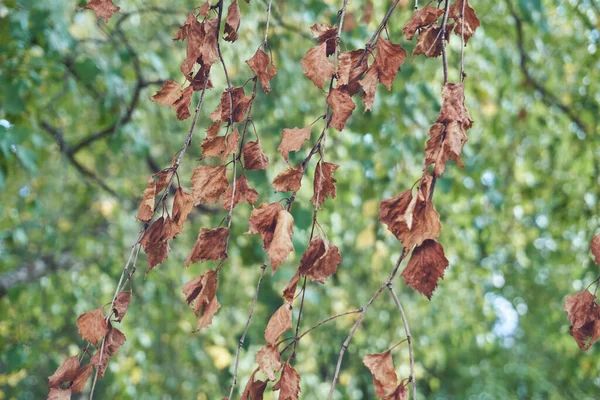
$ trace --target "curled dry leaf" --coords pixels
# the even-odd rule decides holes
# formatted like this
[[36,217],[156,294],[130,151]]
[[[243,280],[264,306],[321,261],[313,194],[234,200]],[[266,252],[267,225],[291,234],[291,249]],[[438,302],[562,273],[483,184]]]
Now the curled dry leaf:
[[115,300],[113,309],[114,315],[116,321],[121,322],[125,315],[130,303],[131,299],[132,291],[120,291]]
[[272,315],[267,325],[264,336],[267,343],[271,345],[275,345],[279,337],[288,330],[292,328],[292,307],[291,303],[286,302]]
[[195,63],[199,63],[206,72],[218,59],[217,40],[217,32],[218,22],[217,18],[208,19],[201,23],[197,21],[196,16],[191,12],[187,19],[175,36],[174,40],[187,40],[186,57],[181,66],[181,70],[187,78],[193,71]]
[[343,130],[347,120],[350,117],[356,106],[351,97],[350,94],[343,89],[337,88],[333,88],[328,95],[326,100],[327,104],[331,107],[332,113],[330,125],[339,131]]
[[565,303],[563,310],[567,312],[568,318],[575,329],[577,330],[595,318],[591,311],[595,308],[596,304],[595,302],[596,296],[592,294],[587,289],[582,292],[572,296],[566,296]]
[[72,392],[71,389],[52,388],[47,398],[47,400],[70,400]]
[[143,198],[138,209],[137,218],[139,221],[147,222],[151,220],[154,214],[154,210],[156,190],[156,184],[152,176],[147,182],[147,186],[143,193]]
[[375,98],[377,85],[379,81],[379,79],[376,65],[372,65],[368,70],[364,77],[359,82],[359,83],[363,90],[361,97],[365,106],[365,112],[371,110],[373,106]]
[[411,18],[408,23],[403,29],[404,34],[408,40],[412,40],[414,36],[418,29],[435,23],[440,16],[445,12],[441,9],[438,9],[428,4],[423,8],[415,12]]
[[235,128],[226,136],[220,136],[204,139],[201,145],[203,152],[203,157],[216,157],[220,158],[222,162],[225,162],[232,153],[237,151],[238,144],[240,136],[237,128]]
[[442,89],[442,105],[439,116],[437,120],[438,123],[442,123],[459,122],[466,130],[472,127],[473,122],[470,117],[469,113],[465,106],[464,83],[446,83]]
[[[383,200],[380,205],[379,220],[387,225],[389,230],[400,240],[407,249],[411,249],[415,245],[420,246],[426,239],[434,239],[439,236],[441,229],[441,225],[439,221],[439,216],[432,202],[427,199],[418,198],[411,213],[409,206],[413,198],[411,190],[407,190],[394,198]],[[409,228],[407,219],[411,219],[411,227]]]
[[98,369],[98,375],[101,379],[104,376],[110,357],[118,352],[119,348],[125,343],[126,339],[124,334],[117,329],[109,325],[109,330],[106,336],[103,350],[98,350],[90,359],[90,364],[94,366]]
[[83,339],[97,346],[99,340],[107,334],[108,326],[103,313],[103,306],[97,309],[83,314],[77,318],[78,332],[82,335]]
[[[352,96],[358,93],[361,89],[361,85],[359,81],[362,75],[368,69],[368,57],[363,57],[364,49],[353,50],[353,51],[340,53],[338,69],[337,73],[339,77],[338,82],[340,88],[343,88]],[[360,65],[357,64],[361,61]]]
[[441,176],[445,170],[446,163],[448,159],[455,161],[461,167],[465,166],[460,158],[463,145],[467,140],[466,130],[457,122],[451,122],[446,125],[441,123],[437,123],[432,126],[429,131],[430,138],[427,142],[425,152],[425,167],[435,163],[434,172],[437,177]]
[[335,183],[337,182],[335,178],[333,178],[333,174],[340,166],[336,164],[327,162],[319,161],[315,170],[313,186],[313,194],[312,201],[316,208],[320,208],[323,203],[328,197],[332,198],[336,198],[336,188]]
[[75,355],[66,359],[60,367],[55,371],[53,375],[48,378],[49,382],[49,387],[60,387],[64,383],[73,381],[76,377],[79,366],[79,360],[77,355]]
[[192,185],[192,194],[195,205],[202,204],[214,203],[219,200],[220,196],[227,190],[228,184],[225,166],[207,166],[201,165],[193,169],[193,174],[191,179]]
[[181,85],[176,82],[172,80],[167,80],[169,81],[164,82],[161,89],[152,97],[152,101],[156,102],[162,105],[170,107],[174,106],[175,102],[181,97],[182,92]]
[[338,248],[325,239],[318,237],[312,239],[300,262],[299,272],[301,276],[306,276],[316,282],[325,283],[329,276],[333,274],[337,271],[338,266],[341,262],[341,257]]
[[336,46],[336,38],[338,29],[336,25],[332,26],[328,24],[315,24],[310,28],[313,35],[317,40],[319,44],[326,44],[326,55],[329,56],[334,54]]
[[190,106],[191,100],[193,93],[193,86],[188,86],[183,90],[180,98],[176,100],[173,106],[175,108],[177,117],[180,120],[184,120],[190,117],[191,115],[189,108]]
[[225,41],[234,42],[238,39],[238,31],[240,24],[240,11],[239,6],[237,0],[233,0],[228,9],[228,13],[226,19],[224,30],[225,35],[224,39]]
[[172,237],[177,236],[183,229],[184,224],[189,214],[193,208],[194,204],[194,200],[192,195],[186,192],[180,187],[179,187],[176,192],[174,197],[172,209],[172,226],[171,233]]
[[[418,37],[418,41],[413,51],[412,55],[418,55],[422,54],[429,58],[432,57],[437,57],[442,54],[443,46],[443,36],[441,32],[441,27],[433,25],[422,30]],[[445,36],[447,42],[449,39],[449,34],[452,30],[454,24],[447,24]]]
[[278,148],[278,150],[286,161],[289,161],[289,152],[294,151],[298,151],[302,146],[304,142],[310,138],[311,132],[311,128],[312,127],[308,126],[304,128],[283,129],[282,134],[282,140]]
[[322,88],[326,80],[331,79],[335,71],[334,65],[329,61],[326,54],[327,52],[327,43],[323,43],[308,50],[304,58],[302,58],[301,63],[304,73],[317,87]]
[[269,247],[272,240],[276,225],[278,213],[284,209],[281,203],[277,202],[275,203],[263,203],[252,211],[249,220],[249,229],[248,233],[258,233],[263,241],[265,250]]
[[390,395],[383,398],[383,400],[408,400],[408,390],[406,386],[404,385],[404,381],[401,381],[399,385],[396,388]]
[[169,249],[168,241],[172,236],[172,232],[171,227],[172,225],[170,217],[165,218],[161,217],[155,221],[142,238],[140,242],[146,253],[149,270],[163,262],[168,256]]
[[201,315],[198,326],[198,330],[206,327],[212,323],[212,319],[220,306],[216,297],[216,293],[218,282],[218,278],[216,270],[210,270],[185,284],[182,291],[186,298],[186,302],[194,308],[194,312],[197,317]]
[[242,151],[244,159],[244,168],[248,170],[255,170],[266,169],[268,166],[268,159],[267,155],[263,152],[259,141],[255,141],[253,142],[249,142],[245,144]]
[[[464,26],[464,39],[465,45],[480,25],[480,21],[476,15],[475,11],[469,4],[468,0],[457,0],[449,7],[449,17],[455,19],[456,25],[454,32],[459,36],[462,36],[463,32],[463,24]],[[464,8],[464,23],[462,14]]]
[[283,367],[280,358],[280,354],[277,346],[267,344],[262,347],[258,352],[256,356],[256,360],[259,366],[259,370],[266,374],[270,381],[275,381],[275,372],[279,371]]
[[291,303],[293,301],[299,280],[300,276],[300,273],[301,272],[297,271],[283,291],[282,295],[285,300]]
[[[236,188],[235,193],[233,196],[233,208],[240,202],[247,202],[252,205],[258,200],[258,194],[256,190],[249,186],[248,182],[246,177],[243,174],[237,177],[235,186]],[[221,203],[226,210],[230,210],[232,203],[233,185],[230,185],[226,191],[222,196]]]
[[207,136],[206,137],[210,139],[216,137],[218,134],[220,130],[221,126],[221,122],[219,121],[218,121],[211,124],[206,131]]
[[218,261],[226,256],[227,246],[227,242],[229,235],[229,228],[225,227],[210,229],[202,228],[192,249],[186,260],[186,266],[199,261]]
[[79,368],[71,386],[71,390],[72,394],[79,393],[83,392],[86,384],[93,371],[93,366],[91,363]]
[[596,264],[600,264],[600,234],[599,234],[594,237],[590,243],[590,249],[594,257],[594,261]]
[[394,44],[380,36],[377,42],[377,52],[374,63],[377,67],[380,82],[389,90],[390,90],[395,77],[404,61],[406,57],[406,51],[398,44]]
[[273,387],[274,392],[280,389],[279,400],[298,400],[299,396],[300,388],[300,376],[296,370],[292,367],[289,360],[284,364],[280,379]]
[[276,74],[276,68],[274,64],[267,53],[260,49],[258,49],[252,58],[246,61],[248,65],[258,78],[260,81],[262,86],[265,93],[269,93],[271,91],[270,82]]
[[[252,97],[246,96],[243,87],[231,88],[231,100],[229,94],[230,92],[228,88],[222,93],[219,105],[216,110],[211,113],[210,117],[213,122],[224,121],[233,123],[238,121],[238,123],[243,121],[250,105],[252,101]],[[230,111],[231,105],[233,106],[231,113]]]
[[303,175],[304,171],[301,164],[294,168],[289,167],[281,173],[274,179],[272,184],[275,192],[288,192],[286,191],[296,192],[300,189]]
[[108,23],[112,15],[120,10],[120,7],[114,5],[113,0],[90,0],[88,4],[82,8],[78,8],[77,12],[85,9],[89,9],[93,10],[98,18],[103,18],[105,21],[105,23]]
[[255,380],[255,375],[258,370],[257,368],[252,374],[249,379],[247,383],[241,396],[241,400],[263,400],[263,395],[267,385],[267,381]]
[[398,384],[398,378],[394,370],[394,366],[391,351],[389,350],[383,353],[373,354],[368,354],[363,357],[363,363],[368,368],[372,375],[375,389],[375,393],[377,397],[384,397],[393,392],[396,388]]
[[268,254],[270,258],[272,266],[272,273],[274,273],[277,268],[289,255],[294,249],[292,240],[293,224],[294,220],[291,214],[286,210],[280,210],[277,216],[277,220],[272,242],[271,243],[268,250]]
[[437,287],[438,280],[443,278],[445,270],[449,264],[444,254],[442,245],[433,240],[425,240],[422,245],[415,248],[407,265],[401,275],[405,278],[406,283],[419,292],[431,299],[433,292]]

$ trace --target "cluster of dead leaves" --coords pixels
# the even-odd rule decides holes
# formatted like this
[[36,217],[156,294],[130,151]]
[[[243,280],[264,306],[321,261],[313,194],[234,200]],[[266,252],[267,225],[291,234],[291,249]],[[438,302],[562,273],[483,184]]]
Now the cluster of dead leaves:
[[408,400],[408,390],[403,380],[399,382],[394,366],[391,350],[385,352],[374,354],[368,354],[363,357],[363,362],[372,374],[375,391],[376,396],[384,400]]
[[[571,323],[570,329],[570,333],[573,337],[580,348],[585,351],[589,349],[600,337],[600,306],[596,301],[596,295],[589,292],[587,288],[583,291],[575,295],[566,297],[563,310],[567,312],[568,318]],[[596,264],[600,264],[600,235],[596,235],[591,242],[590,247]],[[598,278],[595,282],[597,286],[600,278]]]
[[[97,373],[99,378],[103,377],[109,361],[110,357],[117,353],[119,349],[126,341],[125,335],[112,325],[111,321],[107,321],[104,315],[103,307],[80,315],[77,320],[78,331],[85,340],[98,349],[91,357],[88,364],[82,366],[78,355],[67,358],[49,379],[50,392],[48,398],[57,400],[70,399],[72,395],[83,391],[88,380],[93,372],[94,368],[98,369]],[[131,297],[131,291],[124,291],[117,295],[112,312],[115,321],[120,322],[126,313]],[[102,347],[98,345],[104,340]],[[100,358],[102,352],[102,360]]]
[[464,32],[465,45],[480,25],[481,24],[473,9],[469,4],[467,0],[456,0],[449,8],[448,17],[454,21],[446,24],[444,32],[441,32],[442,26],[438,22],[439,18],[444,14],[444,10],[428,5],[415,12],[408,23],[403,29],[405,35],[408,40],[412,40],[416,34],[418,34],[417,43],[412,54],[415,55],[423,54],[427,57],[437,57],[442,54],[443,44],[444,40],[448,41],[450,38],[450,33],[454,30],[455,34],[462,37]]

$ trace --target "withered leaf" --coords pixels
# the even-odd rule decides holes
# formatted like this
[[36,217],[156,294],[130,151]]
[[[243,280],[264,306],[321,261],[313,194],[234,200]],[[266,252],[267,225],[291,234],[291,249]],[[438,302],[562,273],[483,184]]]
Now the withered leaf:
[[313,24],[310,29],[313,35],[318,41],[319,44],[326,44],[326,55],[329,56],[334,54],[336,46],[336,38],[338,29],[336,25],[332,26],[328,24]]
[[47,400],[70,400],[72,392],[70,388],[66,389],[56,388],[51,388],[49,395],[48,394]]
[[[413,51],[412,55],[418,55],[422,54],[429,58],[432,57],[437,57],[442,54],[443,46],[443,36],[441,32],[441,27],[433,25],[422,30],[418,37],[418,41]],[[449,34],[453,28],[453,24],[447,24],[445,36],[447,42],[449,40]]]
[[105,336],[108,330],[108,326],[103,313],[103,307],[98,308],[98,309],[85,313],[78,317],[77,321],[78,331],[82,335],[83,339],[95,345],[96,345],[101,338]]
[[187,40],[186,58],[182,64],[181,69],[187,78],[193,71],[195,63],[200,63],[206,72],[218,59],[217,40],[217,32],[218,22],[217,18],[208,19],[201,23],[197,21],[196,17],[192,12],[173,40]]
[[275,372],[279,371],[282,367],[280,358],[280,354],[277,346],[267,344],[262,347],[257,353],[256,360],[259,366],[259,370],[265,373],[270,380],[275,381]]
[[247,383],[241,396],[241,400],[263,400],[263,394],[265,390],[267,385],[267,381],[255,380],[255,375],[258,370],[257,368],[252,374],[249,379]]
[[396,388],[398,384],[398,378],[394,370],[394,365],[390,349],[384,353],[368,354],[363,357],[363,363],[368,368],[372,375],[375,388],[375,393],[377,397],[383,397],[393,392]]
[[315,172],[313,186],[313,194],[312,201],[315,207],[320,208],[323,203],[328,197],[332,198],[336,198],[336,188],[335,183],[337,182],[333,175],[333,174],[340,166],[336,164],[327,162],[319,161],[316,167]]
[[233,0],[228,9],[228,13],[226,19],[224,31],[225,35],[224,39],[225,41],[234,42],[238,39],[238,31],[240,24],[240,11],[239,6],[237,0]]
[[138,209],[137,219],[144,222],[147,222],[151,220],[154,214],[154,210],[156,190],[156,184],[152,176],[147,182],[147,186],[143,193],[143,198]]
[[300,376],[296,370],[292,367],[289,360],[284,364],[280,379],[273,387],[274,391],[280,390],[279,400],[298,400],[299,396],[300,388]]
[[147,261],[149,266],[149,270],[163,262],[168,256],[169,249],[168,240],[172,237],[171,230],[171,222],[170,217],[165,218],[161,217],[155,221],[141,239],[140,243],[147,255]]
[[[368,69],[368,58],[366,55],[363,59],[364,49],[359,49],[348,52],[342,52],[339,56],[339,62],[337,74],[338,74],[338,83],[340,88],[342,87],[352,96],[358,93],[361,89],[361,85],[359,81],[362,75]],[[357,64],[361,61],[360,65]]]
[[593,311],[597,318],[590,322],[589,322],[582,327],[577,329],[572,326],[570,328],[570,333],[574,338],[581,350],[586,351],[600,338],[600,311],[596,305]]
[[396,388],[390,395],[383,398],[383,400],[408,400],[408,390],[406,386],[404,385],[404,381],[401,381],[399,385]]
[[410,229],[408,226],[406,212],[413,198],[411,189],[402,193],[395,198],[383,200],[380,205],[379,220],[387,225],[389,230],[400,240],[407,249],[411,249],[415,245],[419,245],[428,239],[434,239],[439,236],[441,229],[441,225],[439,221],[439,215],[435,209],[432,202],[427,199],[417,199],[411,218],[412,221]]
[[432,126],[429,131],[430,138],[427,142],[425,153],[425,167],[435,163],[434,172],[437,177],[441,176],[445,170],[446,163],[448,159],[455,161],[461,167],[465,166],[460,158],[463,145],[467,140],[466,132],[461,124],[457,122],[451,122],[447,124],[437,123]]
[[327,241],[318,236],[312,239],[300,262],[299,272],[301,276],[306,276],[316,282],[325,283],[329,276],[335,273],[339,264],[341,263],[341,257],[338,248]]
[[[449,17],[454,19],[456,23],[455,34],[462,37],[463,31],[463,24],[464,26],[464,39],[465,45],[480,25],[480,21],[476,15],[475,11],[469,4],[468,0],[457,0],[452,4],[450,5],[449,12]],[[462,16],[464,8],[464,23]]]
[[244,159],[244,168],[248,170],[255,170],[266,169],[268,166],[268,159],[267,155],[263,152],[259,141],[255,141],[253,142],[249,142],[245,144],[242,151]]
[[[246,96],[243,87],[231,88],[231,99],[229,89],[227,89],[222,93],[219,105],[216,110],[211,113],[210,117],[213,122],[221,121],[232,122],[230,123],[238,122],[238,123],[243,121],[250,105],[252,101],[252,97]],[[230,109],[232,110],[230,114]]]
[[590,322],[590,319],[595,319],[592,311],[596,305],[595,302],[596,297],[590,293],[586,288],[585,290],[575,295],[566,297],[563,310],[567,312],[569,320],[574,328],[578,329]]
[[192,184],[192,194],[195,205],[214,203],[219,200],[220,196],[227,190],[228,184],[226,173],[226,166],[207,166],[201,165],[194,168],[191,180]]
[[211,4],[211,0],[207,0],[204,4],[197,9],[198,15],[200,17],[208,17],[210,12]]
[[292,307],[291,303],[286,302],[272,315],[267,325],[264,336],[267,343],[271,345],[275,345],[279,337],[288,330],[292,328]]
[[75,355],[66,359],[60,367],[55,371],[53,375],[48,378],[49,382],[49,387],[60,387],[63,383],[72,381],[76,377],[79,366],[79,360],[77,355]]
[[302,146],[304,142],[310,138],[311,132],[311,126],[308,126],[304,128],[283,129],[282,134],[282,140],[278,148],[278,149],[286,161],[289,161],[289,152],[294,151],[298,151]]
[[436,22],[437,20],[444,12],[442,9],[438,9],[428,4],[423,8],[415,12],[411,18],[408,23],[403,29],[404,34],[408,40],[412,40],[414,36],[418,29],[432,24]]
[[208,138],[210,139],[215,137],[217,136],[219,131],[220,131],[221,126],[221,122],[219,121],[212,123],[206,131],[207,137]]
[[267,53],[260,49],[258,49],[252,58],[246,61],[248,65],[258,78],[260,81],[262,86],[265,93],[269,93],[271,91],[270,82],[276,74],[276,68],[274,64]]
[[327,44],[325,42],[308,50],[304,58],[302,58],[301,63],[304,73],[317,87],[322,88],[326,80],[331,79],[335,71],[334,65],[329,61],[326,54],[327,50]]
[[470,117],[469,113],[465,106],[464,84],[460,83],[446,83],[442,89],[442,105],[437,122],[442,123],[459,122],[464,129],[470,129],[473,123]]
[[190,12],[187,17],[185,21],[181,26],[173,38],[174,41],[185,40],[190,34],[192,30],[197,29],[195,26],[200,26],[196,16],[193,12]]
[[415,248],[407,265],[401,275],[405,278],[406,283],[419,292],[431,299],[433,292],[437,287],[437,283],[439,279],[443,278],[445,270],[449,264],[444,254],[442,245],[433,240],[425,240],[422,245]]
[[263,203],[252,211],[249,220],[249,234],[254,233],[258,233],[263,241],[265,250],[267,250],[271,243],[275,229],[279,212],[284,209],[281,203],[276,202],[274,203]]
[[350,94],[343,89],[337,88],[333,88],[328,95],[326,101],[332,110],[332,115],[330,125],[339,131],[343,130],[347,120],[351,115],[356,106],[351,97]]
[[152,101],[156,102],[162,105],[172,107],[175,103],[182,95],[181,85],[176,82],[172,80],[167,80],[169,81],[164,82],[161,89],[152,97]]
[[377,68],[379,80],[390,91],[391,87],[396,75],[404,61],[406,57],[406,51],[398,44],[393,44],[392,42],[385,39],[380,35],[377,42],[377,51],[374,64]]
[[590,243],[590,249],[595,260],[594,262],[597,264],[600,264],[600,234],[599,234],[595,236],[594,237]]
[[297,271],[283,291],[282,295],[285,300],[291,303],[293,301],[297,287],[299,281],[300,275],[299,271]]
[[186,266],[199,261],[218,261],[224,257],[225,257],[227,249],[227,242],[229,235],[229,228],[225,227],[221,227],[219,228],[211,229],[201,228],[196,241],[186,260]]
[[89,9],[93,10],[98,18],[103,18],[105,21],[105,23],[108,23],[112,15],[120,10],[120,7],[114,5],[113,0],[90,0],[88,4],[82,8],[78,8],[78,12],[84,9]]
[[119,330],[110,325],[109,324],[109,329],[105,339],[106,341],[104,351],[105,356],[111,356],[117,353],[121,346],[126,342],[126,338],[124,334]]
[[192,195],[186,192],[180,187],[179,187],[176,192],[174,197],[172,209],[172,228],[171,233],[173,238],[180,233],[183,229],[184,224],[189,214],[192,210],[194,205],[194,200]]
[[193,87],[188,85],[182,92],[181,96],[175,102],[173,106],[176,110],[177,118],[180,120],[184,120],[190,117],[191,115],[189,108],[190,106],[191,100],[193,93]]
[[289,167],[281,173],[273,180],[272,184],[275,192],[285,192],[287,191],[296,192],[300,189],[303,175],[304,171],[301,164],[294,168]]
[[87,382],[93,371],[93,365],[90,363],[78,369],[78,370],[71,386],[71,393],[79,393],[83,391]]
[[248,182],[246,177],[243,174],[236,178],[235,189],[236,187],[235,194],[233,194],[233,185],[230,185],[226,191],[222,196],[221,203],[226,210],[230,210],[232,203],[232,196],[233,198],[233,208],[240,202],[247,202],[252,205],[258,200],[258,194],[256,190],[249,186]]
[[218,282],[218,276],[216,270],[210,270],[185,284],[182,291],[186,298],[186,302],[191,306],[193,306],[195,315],[198,316],[202,313],[198,329],[208,326],[211,322],[220,305],[217,300],[216,293]]
[[286,210],[280,210],[277,216],[276,225],[272,240],[267,252],[270,258],[272,266],[272,273],[274,273],[276,269],[289,255],[294,249],[292,239],[293,226],[294,220],[291,214]]
[[367,71],[364,77],[359,82],[359,83],[363,90],[361,97],[365,106],[365,112],[371,110],[374,103],[377,85],[379,81],[379,76],[376,64],[373,64]]
[[237,152],[238,143],[240,136],[237,128],[234,128],[233,131],[226,136],[218,136],[211,138],[207,137],[201,144],[203,151],[202,153],[203,157],[216,157],[220,158],[222,162],[225,162],[232,152]]
[[115,318],[116,321],[121,322],[125,315],[130,303],[131,299],[132,291],[120,291],[115,300],[113,309]]

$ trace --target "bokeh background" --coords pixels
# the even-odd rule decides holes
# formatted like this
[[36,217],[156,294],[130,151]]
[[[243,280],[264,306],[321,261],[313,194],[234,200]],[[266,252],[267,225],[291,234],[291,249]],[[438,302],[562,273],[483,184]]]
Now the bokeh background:
[[[465,169],[450,163],[433,199],[444,223],[440,239],[451,264],[431,302],[396,278],[395,286],[407,311],[414,340],[419,397],[426,399],[592,399],[600,397],[600,345],[583,354],[568,333],[569,324],[562,309],[564,296],[580,291],[599,274],[589,255],[588,242],[599,229],[600,119],[600,4],[594,0],[505,0],[472,2],[483,24],[465,49],[467,105],[475,122],[464,150]],[[148,175],[167,166],[184,139],[191,121],[179,122],[172,111],[149,100],[165,79],[183,80],[178,68],[184,58],[185,44],[170,39],[198,1],[120,0],[121,11],[107,25],[90,11],[76,12],[83,0],[3,0],[0,11],[0,399],[39,399],[47,395],[46,378],[83,344],[74,322],[79,314],[108,303],[139,226],[134,217]],[[146,276],[143,269],[135,276],[133,302],[121,327],[128,339],[99,383],[95,398],[150,399],[217,399],[225,395],[231,378],[232,362],[264,256],[258,235],[244,235],[251,207],[244,203],[235,208],[230,258],[221,275],[218,296],[222,306],[210,328],[192,335],[197,320],[181,295],[182,284],[213,266],[199,263],[186,269],[183,263],[201,227],[215,227],[226,213],[214,207],[196,209],[182,234],[173,243],[169,259]],[[440,109],[441,60],[408,57],[390,92],[380,86],[373,111],[364,113],[360,104],[343,133],[331,132],[327,145],[328,160],[339,163],[337,199],[327,200],[318,220],[344,256],[337,275],[325,285],[308,285],[302,329],[331,315],[360,307],[387,276],[401,247],[377,220],[378,202],[410,187],[420,176],[427,131]],[[269,183],[286,165],[277,149],[282,129],[307,125],[324,112],[324,95],[303,75],[299,60],[313,44],[309,28],[313,23],[335,22],[341,0],[274,1],[270,41],[278,71],[268,97],[260,89],[252,116],[271,163],[270,170],[248,173],[249,180],[260,194],[260,202],[278,200]],[[361,361],[363,354],[383,351],[404,337],[401,321],[387,292],[373,306],[345,356],[336,399],[374,399],[373,380]],[[265,280],[240,363],[241,388],[252,371],[268,317],[282,304],[280,292],[294,272],[309,237],[312,185],[306,182],[293,209],[295,255]],[[302,377],[302,398],[319,400],[327,394],[341,344],[355,319],[349,315],[315,331],[300,342],[296,365]],[[239,86],[252,76],[245,62],[262,42],[266,12],[265,0],[252,0],[250,6],[240,0],[242,19],[239,42],[222,44],[234,85]],[[368,25],[361,21],[364,1],[351,1],[342,46],[361,49],[392,2],[375,0],[375,16]],[[412,5],[403,0],[388,24],[390,37],[410,52],[416,43],[406,41],[401,30],[412,14]],[[200,138],[225,84],[219,68],[213,70],[215,88],[208,95],[198,130]],[[202,151],[196,138],[179,171],[185,187]],[[460,41],[453,37],[449,46],[450,80],[458,80]],[[399,376],[409,376],[408,351],[402,346],[393,352]],[[303,159],[304,151],[291,155],[293,163]]]

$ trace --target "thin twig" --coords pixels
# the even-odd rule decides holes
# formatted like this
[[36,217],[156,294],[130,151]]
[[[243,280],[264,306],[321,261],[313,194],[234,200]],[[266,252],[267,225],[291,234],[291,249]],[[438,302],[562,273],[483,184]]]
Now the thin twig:
[[461,20],[461,44],[460,65],[460,81],[463,82],[466,76],[464,70],[464,50],[465,46],[464,35],[464,31],[465,27],[464,22],[464,13],[466,1],[463,1],[462,5],[461,16],[460,14]]
[[441,31],[442,47],[442,59],[444,78],[444,84],[448,83],[448,64],[446,50],[446,44],[447,40],[446,35],[446,31],[445,33],[448,18],[450,1],[449,0],[445,0],[445,5],[443,18],[440,33]]
[[267,16],[266,20],[265,33],[264,37],[263,46],[266,50],[268,47],[268,35],[270,20],[271,12],[272,0],[269,0],[267,10]]
[[223,69],[227,84],[229,97],[229,107],[230,113],[228,121],[228,125],[231,126],[233,123],[233,99],[232,88],[228,72],[221,50],[219,37],[222,18],[223,9],[224,3],[223,5],[224,0],[220,0],[217,5],[218,9],[217,36],[217,49],[219,58]]

